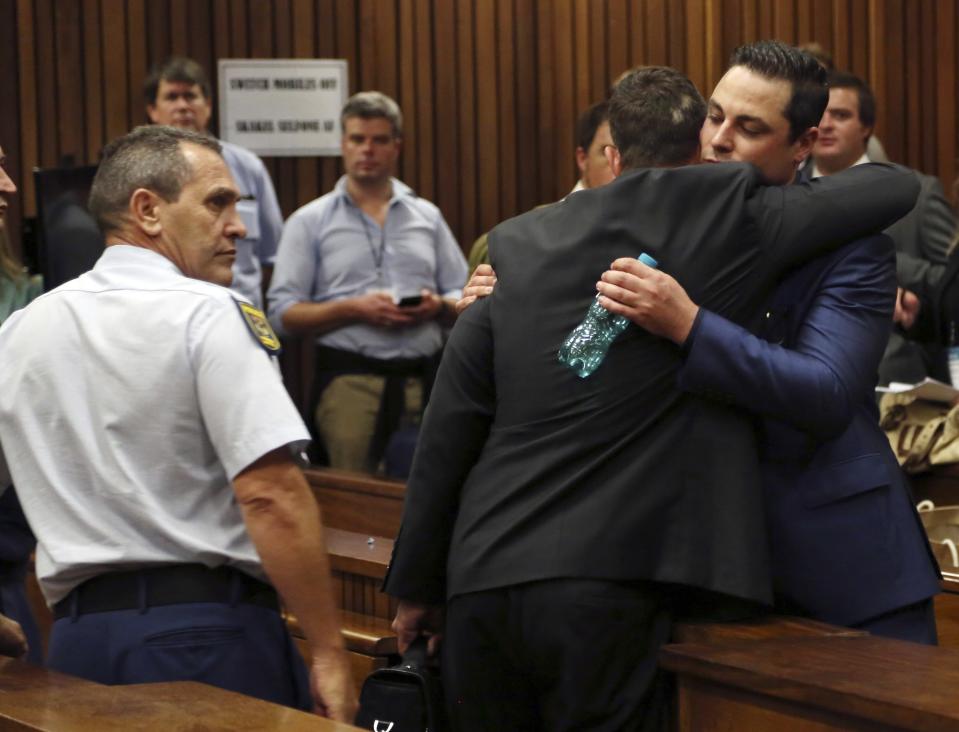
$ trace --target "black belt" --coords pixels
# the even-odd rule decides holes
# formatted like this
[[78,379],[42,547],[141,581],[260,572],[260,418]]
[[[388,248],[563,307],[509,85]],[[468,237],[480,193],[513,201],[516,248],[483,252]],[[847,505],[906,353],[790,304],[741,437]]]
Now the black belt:
[[313,442],[311,460],[319,464],[330,464],[315,423],[315,412],[323,392],[336,377],[349,374],[368,374],[385,377],[384,387],[369,448],[369,460],[375,467],[383,456],[390,437],[400,425],[405,403],[405,378],[415,377],[420,379],[422,384],[422,407],[425,411],[441,355],[439,351],[431,356],[412,359],[378,359],[317,344],[315,352],[315,373],[304,421],[309,425]]
[[232,604],[241,603],[256,605],[279,611],[279,602],[276,592],[271,586],[244,573],[228,567],[209,568],[202,565],[185,564],[102,574],[83,583],[70,592],[64,599],[55,604],[53,610],[55,619],[93,613],[134,609],[144,610],[149,607],[189,603],[208,602]]

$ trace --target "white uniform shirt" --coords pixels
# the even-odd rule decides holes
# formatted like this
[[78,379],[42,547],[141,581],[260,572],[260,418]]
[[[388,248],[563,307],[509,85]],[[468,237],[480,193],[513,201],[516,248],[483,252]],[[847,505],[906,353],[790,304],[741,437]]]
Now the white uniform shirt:
[[169,563],[201,563],[209,566],[232,565],[262,579],[260,560],[245,529],[230,481],[243,469],[274,448],[308,440],[308,433],[281,382],[276,365],[246,326],[229,290],[183,276],[173,263],[151,250],[125,245],[109,246],[93,270],[41,297],[9,318],[0,331],[0,442],[25,513],[38,538],[37,575],[47,601],[53,605],[79,583],[106,571]]

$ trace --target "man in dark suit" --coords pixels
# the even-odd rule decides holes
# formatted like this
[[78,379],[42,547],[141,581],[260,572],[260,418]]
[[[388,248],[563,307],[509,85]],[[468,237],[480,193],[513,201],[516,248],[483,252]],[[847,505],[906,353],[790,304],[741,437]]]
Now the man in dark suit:
[[[924,300],[931,298],[944,272],[948,251],[956,229],[956,219],[937,178],[914,171],[921,185],[918,201],[913,210],[885,231],[895,243],[898,286]],[[813,150],[811,162],[803,168],[801,175],[807,178],[833,174],[854,165],[869,161],[866,145],[875,125],[875,101],[872,91],[864,81],[852,74],[833,71],[828,77],[830,95],[827,108],[819,125],[820,133]],[[879,384],[887,384],[892,381],[915,383],[928,376],[944,379],[946,372],[942,349],[931,343],[921,344],[904,339],[900,332],[893,330],[879,366]]]
[[[777,606],[782,610],[899,639],[935,643],[936,633],[932,597],[938,590],[938,575],[904,477],[880,428],[873,392],[878,365],[887,341],[896,288],[896,259],[887,237],[869,237],[845,246],[788,274],[751,324],[754,334],[705,308],[699,309],[670,275],[623,260],[604,276],[600,288],[610,309],[681,345],[685,356],[677,383],[682,389],[721,400],[758,414],[761,467]],[[737,51],[731,68],[715,88],[701,139],[706,160],[753,162],[762,166],[789,150],[787,134],[757,150],[755,138],[745,135],[738,120],[748,119],[775,133],[790,125],[771,88],[781,84],[754,45]],[[795,174],[787,167],[763,169],[771,180],[788,184]]]
[[[763,188],[758,170],[742,165],[667,168],[699,159],[698,136],[706,106],[690,81],[670,68],[645,68],[622,80],[611,101],[612,167],[621,177],[605,187],[572,195],[561,203],[520,216],[494,229],[489,244],[499,280],[494,294],[465,311],[447,345],[407,490],[403,522],[385,588],[402,601],[394,624],[403,646],[420,631],[436,631],[438,608],[447,603],[443,672],[458,729],[630,729],[658,724],[654,653],[668,637],[676,602],[692,590],[764,604],[771,599],[754,436],[750,422],[735,410],[679,391],[674,382],[682,351],[667,341],[631,327],[616,341],[596,374],[583,381],[556,361],[556,350],[588,308],[596,276],[613,258],[647,252],[711,307],[740,322],[749,318],[782,271],[846,240],[877,230],[913,206],[916,187],[913,177],[896,169],[862,168],[828,181],[781,189]],[[825,103],[824,72],[812,61],[799,69],[815,123]]]

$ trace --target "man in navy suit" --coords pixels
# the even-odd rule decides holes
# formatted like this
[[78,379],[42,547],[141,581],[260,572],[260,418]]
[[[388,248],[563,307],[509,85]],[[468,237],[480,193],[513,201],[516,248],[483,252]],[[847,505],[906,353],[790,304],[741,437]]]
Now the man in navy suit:
[[[686,356],[677,381],[682,389],[740,406],[758,415],[761,464],[774,584],[778,608],[885,636],[927,643],[937,642],[932,597],[938,590],[938,574],[906,483],[879,425],[873,393],[878,367],[887,340],[897,287],[893,248],[882,235],[853,242],[790,273],[781,282],[750,331],[696,305],[673,278],[630,259],[617,260],[598,285],[604,306],[681,345]],[[788,184],[816,138],[817,128],[791,129],[793,87],[764,42],[737,49],[730,68],[713,92],[701,137],[705,161],[749,161],[758,166],[770,183]]]

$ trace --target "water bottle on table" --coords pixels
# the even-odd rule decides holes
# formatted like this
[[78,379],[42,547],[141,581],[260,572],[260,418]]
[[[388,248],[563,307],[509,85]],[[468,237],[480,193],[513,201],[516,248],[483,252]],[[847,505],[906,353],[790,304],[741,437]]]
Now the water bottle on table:
[[[602,362],[610,346],[617,336],[624,331],[630,322],[626,317],[614,314],[601,306],[598,293],[596,299],[592,302],[585,318],[567,337],[558,352],[558,360],[582,378],[590,376]],[[646,253],[642,253],[637,258],[641,263],[654,268],[658,267],[658,262]]]

